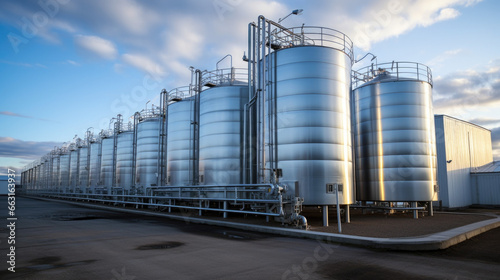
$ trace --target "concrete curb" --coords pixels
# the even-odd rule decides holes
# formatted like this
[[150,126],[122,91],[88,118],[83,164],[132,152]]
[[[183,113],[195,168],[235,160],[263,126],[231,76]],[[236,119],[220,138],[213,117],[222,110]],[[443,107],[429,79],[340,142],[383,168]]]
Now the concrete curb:
[[318,232],[295,229],[274,227],[239,223],[175,215],[114,207],[101,205],[89,204],[71,201],[28,196],[25,197],[35,199],[56,202],[61,202],[88,208],[129,213],[134,214],[168,218],[192,223],[221,226],[229,227],[233,228],[292,237],[312,239],[332,243],[346,244],[374,248],[407,251],[424,251],[445,249],[492,229],[500,227],[500,217],[478,222],[460,227],[437,233],[423,236],[411,237],[387,238],[368,237],[351,235]]

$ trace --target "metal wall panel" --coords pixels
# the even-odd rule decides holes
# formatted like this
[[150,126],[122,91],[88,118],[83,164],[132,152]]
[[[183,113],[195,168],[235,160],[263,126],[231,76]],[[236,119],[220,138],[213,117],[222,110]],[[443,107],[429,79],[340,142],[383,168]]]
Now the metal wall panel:
[[77,185],[79,186],[80,190],[85,191],[88,186],[89,171],[88,168],[88,151],[89,153],[88,147],[82,147],[78,150],[80,150],[79,165],[79,172],[78,183]]
[[437,184],[436,171],[436,157],[434,123],[432,109],[432,88],[430,83],[409,79],[401,80],[395,79],[389,74],[383,74],[355,89],[353,93],[355,113],[356,171],[357,199],[363,201],[428,201],[437,200],[437,194],[433,188]]
[[[274,52],[269,58],[267,62],[273,70],[271,74],[276,84],[276,89],[272,83],[267,88],[267,93],[275,91],[276,95],[276,111],[277,125],[271,132],[277,131],[277,155],[278,168],[282,169],[283,177],[279,180],[286,181],[299,181],[299,196],[304,198],[304,205],[336,205],[336,195],[327,191],[327,184],[343,184],[343,189],[339,194],[339,204],[354,204],[353,173],[350,110],[350,83],[351,61],[349,57],[341,51],[331,48],[315,46],[304,46],[284,49]],[[269,130],[267,123],[270,111],[266,109],[266,159],[270,159],[268,138]],[[271,168],[273,162],[267,161],[266,168]],[[266,95],[266,106],[269,106],[270,98]],[[270,176],[267,170],[265,176]]]
[[213,185],[214,184],[238,184],[242,183],[243,137],[243,116],[244,106],[248,101],[248,86],[221,86],[203,91],[200,96],[200,132],[199,171],[201,184]]
[[167,185],[191,185],[193,178],[191,178],[193,170],[192,158],[193,142],[193,113],[195,100],[191,97],[171,104],[168,107],[167,142]]
[[478,173],[476,174],[471,174],[472,192],[472,204],[481,205],[493,205],[497,206],[500,205],[500,173]]
[[160,168],[159,164],[160,142],[160,127],[162,118],[149,118],[145,119],[138,124],[137,125],[137,137],[136,176],[136,186],[141,187],[147,187],[158,184],[158,179]]
[[70,192],[74,192],[78,182],[78,171],[79,155],[79,151],[77,148],[76,150],[72,150],[70,153],[70,160],[69,177],[69,181]]
[[489,163],[493,160],[491,144],[491,132],[485,128],[451,117],[444,115],[436,115],[435,121],[439,130],[436,131],[436,136],[439,140],[438,145],[438,167],[440,191],[439,198],[443,202],[443,206],[449,208],[464,207],[472,204],[471,193],[471,172],[475,168]]
[[100,178],[100,185],[106,189],[110,194],[113,183],[113,177],[114,171],[113,173],[114,159],[115,161],[114,154],[114,137],[102,139],[101,146],[102,150]]
[[90,166],[89,175],[90,187],[93,188],[97,187],[99,183],[100,172],[101,156],[101,143],[97,142],[95,142],[90,144]]
[[133,179],[133,148],[134,136],[133,131],[121,132],[123,133],[118,134],[117,139],[116,172],[116,187],[120,187],[127,190],[131,188],[134,184]]
[[68,154],[64,154],[60,156],[59,179],[59,187],[61,191],[66,192],[66,191],[69,186],[69,181],[70,155]]

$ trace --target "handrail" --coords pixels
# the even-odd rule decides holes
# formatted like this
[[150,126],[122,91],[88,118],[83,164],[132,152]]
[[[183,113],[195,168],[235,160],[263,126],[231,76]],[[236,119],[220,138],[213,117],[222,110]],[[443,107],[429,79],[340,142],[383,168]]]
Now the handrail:
[[347,35],[337,30],[329,28],[316,26],[302,26],[300,27],[295,27],[283,29],[275,29],[272,33],[272,47],[277,49],[308,45],[322,46],[329,47],[342,51],[350,58],[352,62],[354,61],[353,42]]
[[393,61],[393,62],[374,64],[352,71],[352,84],[353,90],[365,83],[370,81],[379,76],[383,75],[387,75],[393,80],[399,81],[402,80],[413,80],[426,82],[433,86],[432,73],[430,68],[426,65],[414,62],[408,62],[404,61],[398,62]]
[[172,89],[173,90],[168,91],[168,103],[174,102],[177,101],[193,96],[194,91],[194,87],[191,85],[189,86],[184,86]]
[[152,106],[152,108],[150,109],[144,109],[139,112],[139,122],[140,122],[146,119],[155,118],[163,116],[163,113],[160,107],[158,106]]
[[212,86],[217,86],[225,84],[233,85],[235,82],[248,83],[248,68],[236,68],[232,67],[232,68],[217,69],[215,70],[202,72],[202,86],[206,87],[207,85]]

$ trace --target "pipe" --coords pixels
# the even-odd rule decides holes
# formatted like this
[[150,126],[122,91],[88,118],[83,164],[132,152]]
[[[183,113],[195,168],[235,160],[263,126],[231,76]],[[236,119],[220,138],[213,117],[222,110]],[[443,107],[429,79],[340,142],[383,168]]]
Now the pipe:
[[329,226],[328,207],[328,205],[323,205],[322,208],[323,224],[324,228],[325,227]]
[[261,108],[262,108],[260,117],[262,126],[261,131],[262,136],[261,143],[262,154],[261,157],[262,182],[265,182],[265,173],[264,175],[266,165],[265,144],[266,131],[265,116],[265,106],[266,86],[265,82],[266,82],[265,76],[266,62],[266,48],[265,44],[266,38],[266,21],[265,17],[261,16],[258,18],[263,22],[262,26],[261,35],[261,54],[262,73],[261,75],[259,66],[259,76],[263,76],[260,79],[260,88]]
[[417,208],[417,202],[411,202],[412,206],[412,208],[416,209],[414,211],[413,209],[413,217],[414,219],[418,219],[418,210],[415,208]]
[[340,209],[338,192],[338,184],[335,185],[336,193],[336,200],[337,206],[336,204],[337,210],[337,215],[338,229],[339,233],[342,233],[341,219],[340,216]]
[[299,225],[304,227],[307,231],[308,228],[308,224],[307,219],[305,216],[301,215],[297,215],[296,217],[300,222],[300,224]]

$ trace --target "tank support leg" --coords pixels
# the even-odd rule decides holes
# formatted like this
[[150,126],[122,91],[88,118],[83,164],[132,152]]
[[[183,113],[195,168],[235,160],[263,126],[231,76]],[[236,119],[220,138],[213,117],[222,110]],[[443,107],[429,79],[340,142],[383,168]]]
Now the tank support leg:
[[328,217],[328,205],[324,205],[322,206],[323,218],[323,226],[329,226]]
[[429,203],[429,216],[433,216],[433,203],[431,200]]
[[[414,219],[418,219],[418,210],[416,209],[414,210],[413,211],[413,217]],[[412,207],[415,208],[417,207],[417,202],[412,202]]]
[[350,205],[347,204],[346,206],[345,217],[345,221],[346,223],[350,223]]
[[342,233],[341,221],[340,212],[339,196],[338,193],[339,191],[337,183],[335,187],[336,197],[336,201],[337,215],[338,229],[339,233]]
[[[225,210],[227,210],[227,201],[224,201],[223,204],[224,211]],[[223,218],[226,219],[227,217],[227,212],[225,211],[223,213]]]

